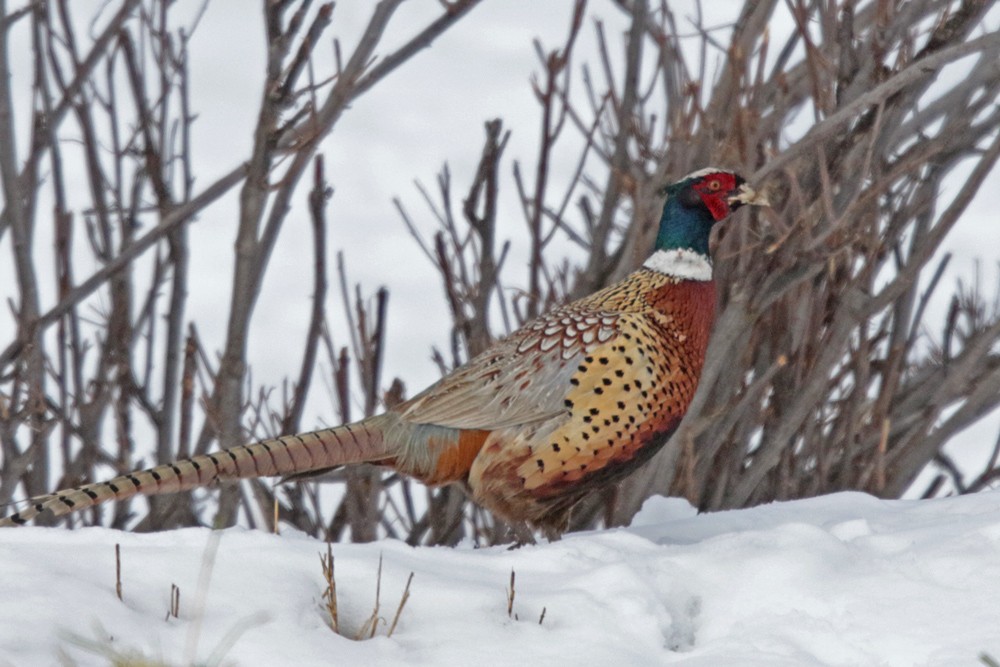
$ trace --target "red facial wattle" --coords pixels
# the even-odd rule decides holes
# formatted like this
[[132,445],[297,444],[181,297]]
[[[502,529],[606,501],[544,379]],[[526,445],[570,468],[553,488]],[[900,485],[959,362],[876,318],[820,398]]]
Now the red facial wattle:
[[728,199],[738,186],[734,175],[727,173],[721,172],[705,176],[692,186],[699,195],[713,217],[717,222],[730,215],[731,209]]
[[715,220],[719,221],[727,217],[730,211],[729,205],[725,199],[716,195],[703,193],[701,196],[706,206],[709,210]]

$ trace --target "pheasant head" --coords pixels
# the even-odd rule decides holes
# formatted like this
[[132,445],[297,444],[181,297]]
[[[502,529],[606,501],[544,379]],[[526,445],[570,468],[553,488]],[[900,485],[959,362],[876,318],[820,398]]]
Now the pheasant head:
[[681,180],[665,188],[666,197],[655,247],[656,251],[687,250],[707,258],[709,252],[709,235],[713,226],[744,204],[757,205],[768,205],[766,197],[750,188],[742,177],[733,172],[716,168],[707,168],[692,173]]

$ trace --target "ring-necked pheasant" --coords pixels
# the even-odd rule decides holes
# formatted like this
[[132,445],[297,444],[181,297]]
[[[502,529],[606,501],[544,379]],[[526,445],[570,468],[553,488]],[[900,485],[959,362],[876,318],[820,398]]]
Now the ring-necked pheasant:
[[553,536],[565,531],[571,507],[593,489],[619,481],[651,457],[675,430],[696,391],[714,313],[715,293],[709,250],[710,229],[742,204],[767,204],[733,172],[712,168],[698,171],[668,187],[654,252],[641,268],[618,283],[540,316],[394,410],[348,425],[239,446],[31,499],[29,508],[0,520],[0,526],[23,524],[43,511],[58,516],[109,500],[141,494],[169,493],[236,479],[309,473],[352,463],[370,462],[386,466],[431,485],[462,482],[476,502],[511,522],[524,522]]

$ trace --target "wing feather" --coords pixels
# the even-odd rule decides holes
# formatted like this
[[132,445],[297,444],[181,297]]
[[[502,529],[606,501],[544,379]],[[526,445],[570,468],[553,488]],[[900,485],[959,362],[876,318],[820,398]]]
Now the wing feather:
[[400,406],[401,416],[405,421],[467,429],[498,429],[544,420],[566,412],[565,398],[571,387],[570,379],[590,351],[619,336],[618,313],[608,311],[588,312],[571,305],[555,310],[500,341],[462,367]]

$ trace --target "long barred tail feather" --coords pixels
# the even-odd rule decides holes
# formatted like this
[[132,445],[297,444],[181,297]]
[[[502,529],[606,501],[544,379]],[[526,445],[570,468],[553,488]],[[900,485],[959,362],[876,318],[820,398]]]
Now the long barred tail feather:
[[389,416],[382,415],[364,421],[324,430],[266,440],[177,461],[122,475],[107,481],[89,484],[29,499],[30,507],[7,517],[0,517],[0,527],[23,525],[43,513],[57,517],[111,500],[121,500],[137,495],[151,495],[173,493],[235,480],[262,477],[295,475],[352,463],[373,462],[392,457],[382,423]]

